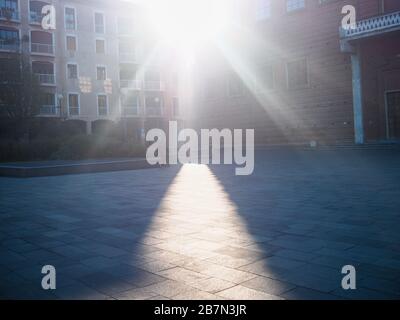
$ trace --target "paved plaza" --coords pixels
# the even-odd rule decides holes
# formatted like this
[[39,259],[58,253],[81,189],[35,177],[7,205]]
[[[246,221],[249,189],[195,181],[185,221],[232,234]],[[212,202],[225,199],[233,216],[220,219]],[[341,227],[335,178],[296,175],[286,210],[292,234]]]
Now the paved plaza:
[[[254,173],[250,176],[234,176],[234,166],[187,165],[153,169],[34,178],[0,178],[0,298],[35,299],[347,299],[371,298],[378,299],[400,299],[400,152],[395,150],[330,150],[310,151],[288,150],[264,150],[257,153]],[[57,273],[57,290],[43,290],[41,268],[45,265],[54,265]],[[352,265],[356,268],[357,290],[344,290],[341,286],[343,265]]]

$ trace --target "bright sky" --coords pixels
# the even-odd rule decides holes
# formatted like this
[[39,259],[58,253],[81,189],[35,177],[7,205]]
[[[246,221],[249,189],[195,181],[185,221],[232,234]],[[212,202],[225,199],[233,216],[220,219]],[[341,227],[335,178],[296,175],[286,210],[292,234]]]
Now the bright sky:
[[163,40],[167,43],[177,48],[193,48],[198,46],[205,41],[211,40],[219,37],[224,31],[229,23],[229,16],[227,8],[228,0],[135,0],[144,6],[147,10],[148,18]]

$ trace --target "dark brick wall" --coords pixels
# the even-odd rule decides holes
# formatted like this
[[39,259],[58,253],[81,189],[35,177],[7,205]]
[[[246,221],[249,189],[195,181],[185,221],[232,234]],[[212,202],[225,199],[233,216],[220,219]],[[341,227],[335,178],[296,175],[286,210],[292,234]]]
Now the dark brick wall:
[[[192,114],[197,126],[204,127],[252,128],[256,129],[256,142],[270,144],[307,142],[311,140],[317,140],[322,143],[336,143],[353,142],[353,117],[351,63],[349,54],[345,54],[340,51],[339,36],[339,28],[342,17],[341,10],[344,5],[351,4],[356,5],[358,17],[367,17],[380,14],[381,6],[378,0],[342,0],[321,4],[316,0],[308,0],[306,9],[287,14],[285,10],[285,0],[273,1],[271,19],[257,23],[253,22],[241,27],[230,37],[226,37],[213,49],[209,48],[199,55],[196,77],[196,106]],[[295,89],[288,89],[287,83],[286,64],[291,60],[307,58],[308,70],[308,85]],[[261,65],[272,64],[274,72],[274,88],[262,94],[254,92],[250,79],[253,75],[260,76]],[[243,95],[230,98],[227,93],[227,76],[234,71],[241,77],[246,88]],[[244,11],[250,16],[251,10]],[[371,77],[368,72],[365,77]]]

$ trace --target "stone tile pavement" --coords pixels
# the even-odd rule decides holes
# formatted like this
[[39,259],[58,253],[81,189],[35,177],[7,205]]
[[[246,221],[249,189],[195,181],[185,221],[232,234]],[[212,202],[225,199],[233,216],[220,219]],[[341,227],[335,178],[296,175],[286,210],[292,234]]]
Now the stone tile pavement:
[[[363,150],[309,151],[276,150],[258,152],[254,175],[235,177],[233,166],[214,166],[188,165],[157,169],[22,179],[0,178],[0,298],[7,299],[307,299],[399,299],[400,292],[400,152],[391,150]],[[341,288],[341,267],[348,264],[355,265],[357,272],[357,290],[346,291]],[[57,271],[57,290],[47,292],[41,288],[41,266],[54,265]]]

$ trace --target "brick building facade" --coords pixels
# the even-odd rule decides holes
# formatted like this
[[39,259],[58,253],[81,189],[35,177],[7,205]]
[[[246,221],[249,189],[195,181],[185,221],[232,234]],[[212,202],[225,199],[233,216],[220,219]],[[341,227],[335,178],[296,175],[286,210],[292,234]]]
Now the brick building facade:
[[[400,0],[253,0],[239,2],[241,15],[233,29],[221,40],[207,47],[199,54],[194,79],[195,94],[190,119],[197,128],[255,128],[256,142],[260,144],[307,143],[314,141],[331,144],[377,142],[399,140],[400,133]],[[357,26],[348,32],[341,30],[342,8],[346,5],[353,5],[356,9]]]

